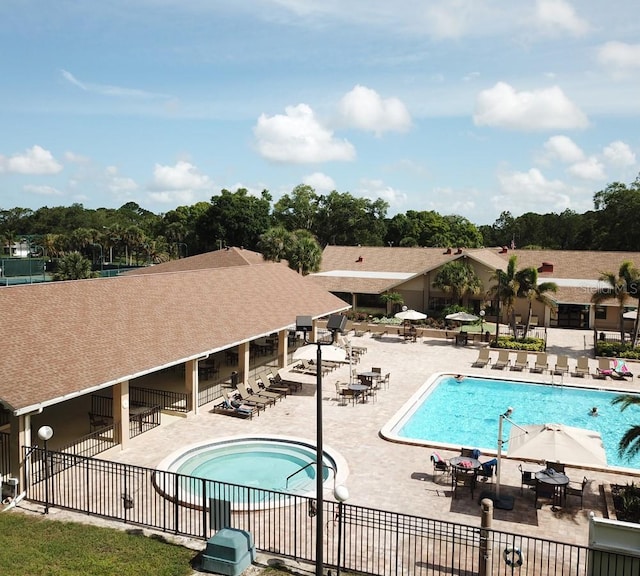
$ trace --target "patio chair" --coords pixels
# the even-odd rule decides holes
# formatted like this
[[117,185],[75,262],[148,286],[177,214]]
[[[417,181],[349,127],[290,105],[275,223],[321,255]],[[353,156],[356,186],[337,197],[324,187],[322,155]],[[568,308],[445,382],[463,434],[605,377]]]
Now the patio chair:
[[339,381],[335,381],[336,392],[336,396],[340,401],[340,405],[346,405],[346,400],[349,399],[353,404],[355,401],[355,395],[353,390],[349,389],[347,385]]
[[503,370],[506,367],[510,365],[510,361],[509,354],[510,356],[510,351],[506,349],[500,349],[499,352],[498,357],[496,361],[491,368]]
[[575,496],[580,498],[580,508],[583,509],[583,502],[585,489],[588,482],[586,475],[579,486],[574,486],[570,483],[566,488],[566,496]]
[[538,500],[544,500],[551,504],[555,504],[556,498],[556,486],[536,481],[535,484],[535,503],[536,509],[538,506]]
[[577,358],[576,368],[572,375],[579,377],[583,377],[590,374],[589,363],[589,359],[585,356],[581,356]]
[[477,476],[483,481],[492,481],[494,476],[496,472],[497,464],[497,459],[495,458],[483,463],[477,471]]
[[557,461],[556,462],[550,461],[546,461],[545,464],[547,470],[552,469],[559,473],[564,473],[565,471],[565,464]]
[[534,366],[530,368],[530,372],[540,373],[544,373],[548,368],[548,361],[546,353],[537,353],[536,358]]
[[511,366],[511,370],[519,371],[523,371],[523,370],[528,368],[528,352],[525,350],[521,350],[517,352],[515,363]]
[[553,372],[553,374],[557,375],[561,375],[569,372],[568,360],[568,356],[564,355],[558,355],[556,359],[556,363]]
[[454,467],[452,471],[452,480],[453,494],[454,498],[457,498],[458,487],[469,487],[471,498],[473,498],[476,482],[477,475],[475,470],[464,470]]
[[89,412],[90,432],[94,432],[95,431],[106,427],[111,424],[109,417]]
[[267,398],[256,394],[250,394],[247,389],[244,383],[238,383],[237,389],[243,402],[250,404],[259,405],[265,407],[270,405],[275,404],[275,399],[271,398]]
[[533,472],[528,470],[524,470],[521,463],[518,467],[521,477],[521,493],[522,495],[524,486],[531,488],[535,488],[536,484],[536,480]]
[[436,472],[440,472],[444,475],[445,474],[450,474],[451,470],[450,467],[449,462],[443,459],[437,452],[433,452],[430,457],[432,463],[433,469],[433,475],[435,479]]
[[487,346],[486,348],[480,348],[477,359],[473,362],[472,367],[480,367],[484,368],[486,366],[490,363],[490,350]]

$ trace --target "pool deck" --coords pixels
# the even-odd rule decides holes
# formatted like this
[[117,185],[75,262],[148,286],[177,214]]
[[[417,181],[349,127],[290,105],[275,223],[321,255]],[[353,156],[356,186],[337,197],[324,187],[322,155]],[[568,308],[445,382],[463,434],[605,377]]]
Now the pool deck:
[[[453,499],[449,479],[439,476],[434,479],[430,459],[432,448],[389,442],[379,435],[381,429],[433,373],[440,372],[509,377],[515,380],[550,382],[550,375],[470,367],[478,355],[478,347],[454,346],[449,340],[427,339],[413,343],[389,336],[377,340],[367,335],[351,339],[352,344],[369,348],[357,366],[358,371],[370,370],[374,365],[391,374],[389,389],[379,391],[375,402],[341,405],[335,395],[335,381],[348,382],[349,369],[347,365],[326,375],[323,381],[323,417],[325,446],[337,451],[346,459],[350,473],[345,483],[350,494],[348,503],[477,526],[480,522],[480,509],[477,500],[484,487],[479,483],[473,500],[466,490]],[[188,444],[230,435],[289,435],[315,441],[316,388],[315,376],[297,376],[304,383],[302,391],[292,395],[250,420],[210,413],[210,405],[200,408],[200,413],[183,418],[163,416],[162,426],[133,439],[125,450],[112,450],[104,456],[114,460],[153,468],[170,453]],[[639,478],[631,475],[567,468],[571,481],[580,482],[585,475],[589,480],[582,511],[578,499],[572,498],[568,507],[554,513],[548,504],[536,510],[533,491],[527,489],[520,495],[519,461],[503,460],[501,493],[515,496],[515,507],[512,511],[494,510],[494,529],[520,533],[557,541],[586,545],[588,536],[588,515],[592,511],[599,517],[606,515],[600,488],[603,481],[623,484]],[[550,329],[548,345],[549,365],[554,366],[556,354],[568,354],[572,368],[576,357],[583,355],[592,335],[591,331]],[[563,383],[640,392],[640,379],[636,377],[626,382],[565,376]],[[448,459],[459,454],[459,450],[437,450]],[[631,370],[640,375],[640,364],[629,363]],[[595,371],[596,361],[590,358],[591,367]],[[497,413],[495,423],[497,437],[498,417]]]

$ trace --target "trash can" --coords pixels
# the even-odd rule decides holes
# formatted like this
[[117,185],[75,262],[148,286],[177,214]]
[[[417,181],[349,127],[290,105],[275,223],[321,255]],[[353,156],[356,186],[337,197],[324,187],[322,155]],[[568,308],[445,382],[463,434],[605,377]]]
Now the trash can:
[[232,386],[236,387],[238,384],[238,373],[237,371],[233,371],[231,374],[231,382]]

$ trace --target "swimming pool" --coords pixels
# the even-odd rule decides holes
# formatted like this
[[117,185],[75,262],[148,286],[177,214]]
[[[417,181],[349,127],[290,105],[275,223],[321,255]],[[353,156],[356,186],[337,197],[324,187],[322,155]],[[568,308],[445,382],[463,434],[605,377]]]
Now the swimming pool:
[[[624,412],[609,403],[619,392],[467,376],[459,383],[452,375],[440,375],[418,393],[383,430],[383,435],[393,440],[432,444],[455,448],[466,447],[477,448],[486,453],[494,453],[497,449],[497,432],[499,416],[509,407],[515,408],[511,419],[519,425],[554,423],[595,430],[601,434],[609,466],[640,469],[640,457],[630,460],[619,458],[617,451],[619,440],[628,428],[638,424],[638,413],[632,407]],[[511,424],[505,420],[503,434],[505,441],[509,436]],[[590,409],[597,405],[599,416],[590,416]]]
[[[273,436],[265,437],[236,436],[192,445],[173,453],[161,462],[157,468],[182,475],[179,479],[179,500],[190,505],[198,502],[206,491],[207,496],[231,501],[237,510],[250,501],[283,500],[264,491],[284,492],[301,495],[314,495],[316,478],[316,449],[314,444],[302,439]],[[324,446],[323,473],[323,483],[345,478],[348,471],[343,459],[328,447]],[[168,484],[161,489],[167,497],[171,488]]]

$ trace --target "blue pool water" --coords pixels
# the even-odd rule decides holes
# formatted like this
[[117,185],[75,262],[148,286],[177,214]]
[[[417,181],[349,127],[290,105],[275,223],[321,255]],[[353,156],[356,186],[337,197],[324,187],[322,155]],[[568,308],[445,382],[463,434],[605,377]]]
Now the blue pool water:
[[[618,457],[617,449],[620,438],[632,426],[640,424],[640,414],[634,406],[621,413],[618,406],[611,406],[611,400],[620,393],[588,389],[505,381],[467,376],[460,383],[450,376],[441,376],[430,388],[415,411],[397,432],[398,436],[409,439],[421,440],[493,451],[497,449],[498,416],[510,406],[515,408],[511,419],[520,425],[555,423],[598,431],[602,437],[607,456],[608,465],[630,468],[640,468],[640,456],[630,459]],[[511,424],[504,420],[503,438],[508,440]],[[594,405],[598,407],[599,416],[590,416],[589,412]]]

